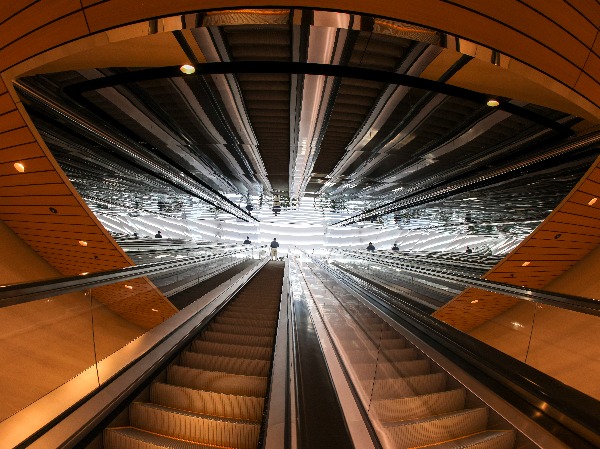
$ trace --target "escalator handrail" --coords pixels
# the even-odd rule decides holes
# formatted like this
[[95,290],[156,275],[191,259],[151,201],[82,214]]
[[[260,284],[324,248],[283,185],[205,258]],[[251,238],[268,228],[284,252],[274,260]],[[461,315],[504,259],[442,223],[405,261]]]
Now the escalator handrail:
[[[454,273],[450,274],[447,270],[442,269],[431,271],[421,269],[418,265],[406,262],[393,264],[387,256],[361,253],[357,255],[363,260],[378,263],[403,270],[450,281],[496,293],[507,295],[516,298],[591,315],[600,316],[600,300],[572,295],[555,293],[533,288],[525,287]],[[357,253],[345,250],[346,254],[356,257]]]
[[[167,273],[194,266],[207,261],[251,251],[252,248],[241,247],[212,254],[182,258],[175,261],[158,262],[80,275],[4,286],[0,286],[0,308],[28,302],[64,294],[75,292],[145,276]],[[266,244],[259,248],[266,248]]]
[[464,368],[470,368],[486,376],[535,408],[542,415],[546,415],[564,426],[573,434],[587,442],[598,445],[600,441],[600,417],[592,412],[600,409],[599,401],[506,354],[411,306],[407,303],[387,301],[385,293],[375,286],[362,280],[358,280],[310,255],[305,253],[315,263],[341,282],[357,292],[375,305],[392,320],[402,326],[411,328],[427,343],[432,345],[440,352],[454,362],[461,361]]

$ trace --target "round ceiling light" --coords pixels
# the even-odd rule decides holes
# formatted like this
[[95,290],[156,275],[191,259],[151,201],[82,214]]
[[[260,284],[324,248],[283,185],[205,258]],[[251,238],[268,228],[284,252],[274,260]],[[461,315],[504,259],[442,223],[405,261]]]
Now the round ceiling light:
[[193,65],[185,64],[180,67],[180,71],[184,73],[185,74],[192,74],[195,72],[195,68]]
[[494,99],[489,99],[487,102],[487,106],[493,107],[497,107],[500,104],[498,100]]
[[14,162],[14,167],[18,172],[23,173],[25,170],[24,164],[23,164],[20,162],[16,162],[15,164]]

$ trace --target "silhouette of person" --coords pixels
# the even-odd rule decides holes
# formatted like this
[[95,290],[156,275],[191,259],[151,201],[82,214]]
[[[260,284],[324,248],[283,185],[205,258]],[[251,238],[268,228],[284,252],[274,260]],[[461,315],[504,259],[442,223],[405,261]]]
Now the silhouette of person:
[[399,251],[399,246],[398,248],[397,243],[394,243],[393,248],[392,246],[392,251]]
[[467,253],[469,254],[472,253],[472,249],[468,246],[467,245],[466,252]]
[[244,240],[243,244],[251,244],[251,240],[250,242],[248,235],[246,238],[246,240]]
[[279,247],[279,243],[276,240],[276,238],[274,238],[270,245],[271,249],[271,260],[277,260],[277,248]]
[[163,236],[161,235],[161,231],[159,230],[155,236],[155,238],[162,238]]
[[369,244],[366,249],[369,251],[375,251],[375,248],[373,244],[371,243],[373,242],[369,242]]

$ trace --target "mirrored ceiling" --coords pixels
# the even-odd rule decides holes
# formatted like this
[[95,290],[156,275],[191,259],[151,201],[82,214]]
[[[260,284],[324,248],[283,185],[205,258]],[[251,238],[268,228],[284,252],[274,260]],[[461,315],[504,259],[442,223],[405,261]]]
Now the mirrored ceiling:
[[[506,57],[491,50],[484,58],[473,55],[465,40],[412,24],[335,12],[272,9],[221,11],[186,16],[186,28],[159,32],[131,41],[130,48],[120,43],[118,61],[131,60],[131,65],[111,66],[110,47],[92,55],[81,55],[42,73],[20,79],[16,87],[35,125],[71,181],[94,210],[109,213],[146,213],[193,219],[211,218],[291,222],[320,220],[327,225],[341,223],[375,207],[396,202],[394,207],[352,221],[366,225],[465,233],[511,233],[526,236],[572,188],[598,154],[597,148],[581,148],[499,176],[487,176],[500,168],[544,154],[570,140],[586,122],[576,109],[541,85],[528,84],[507,68]],[[401,205],[404,199],[483,175],[486,181],[417,203]],[[175,61],[191,64],[195,73],[185,73]],[[544,98],[544,106],[530,102],[533,98]]]

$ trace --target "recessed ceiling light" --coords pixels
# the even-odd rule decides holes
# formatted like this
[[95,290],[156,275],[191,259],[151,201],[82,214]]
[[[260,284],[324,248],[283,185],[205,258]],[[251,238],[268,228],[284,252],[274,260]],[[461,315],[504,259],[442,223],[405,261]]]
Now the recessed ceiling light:
[[180,67],[180,71],[184,73],[185,74],[192,74],[195,72],[195,68],[193,65],[185,64]]
[[487,101],[487,105],[491,107],[496,107],[500,104],[498,100],[494,99],[490,99]]
[[474,300],[473,301],[472,299],[471,304],[474,304],[478,302],[478,300],[476,299]]
[[591,206],[597,202],[598,198],[595,197],[591,199],[587,204],[590,206]]
[[123,286],[127,289],[132,289],[134,288],[130,285],[125,285]]
[[530,265],[531,262],[527,261],[525,262],[523,262],[522,266],[526,266]]
[[16,162],[15,164],[14,162],[14,167],[18,172],[22,173],[26,170],[25,169],[24,165],[20,162]]
[[82,246],[84,247],[88,245],[88,243],[86,241],[82,240],[81,239],[78,243]]
[[151,310],[154,312],[158,312],[158,310],[153,308]]
[[86,275],[90,273],[88,272],[84,272],[80,273],[80,275]]

